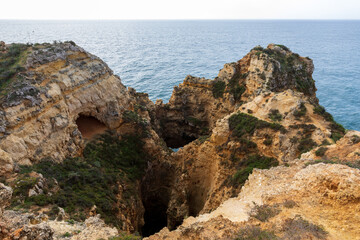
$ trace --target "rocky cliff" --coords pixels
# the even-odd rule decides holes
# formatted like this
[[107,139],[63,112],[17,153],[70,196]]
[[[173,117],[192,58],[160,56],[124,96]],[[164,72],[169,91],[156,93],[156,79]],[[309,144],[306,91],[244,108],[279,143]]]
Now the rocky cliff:
[[[2,234],[10,239],[20,239],[37,235],[46,239],[66,237],[76,239],[97,239],[137,232],[150,239],[257,239],[261,235],[271,239],[295,239],[288,236],[298,235],[298,239],[354,239],[358,236],[356,212],[358,208],[357,184],[360,180],[358,165],[360,134],[354,130],[346,132],[317,101],[315,82],[312,77],[314,67],[311,59],[302,57],[281,45],[270,44],[267,48],[256,47],[239,61],[225,65],[214,80],[187,76],[182,84],[176,86],[168,103],[150,101],[147,95],[125,87],[104,62],[71,42],[28,45],[17,44],[1,45],[0,74],[1,93],[0,166],[3,182],[11,187],[2,186],[0,206],[8,206],[3,215]],[[21,220],[19,225],[12,222],[13,218],[37,220]],[[169,148],[180,148],[175,153]],[[18,210],[27,211],[26,216]]]

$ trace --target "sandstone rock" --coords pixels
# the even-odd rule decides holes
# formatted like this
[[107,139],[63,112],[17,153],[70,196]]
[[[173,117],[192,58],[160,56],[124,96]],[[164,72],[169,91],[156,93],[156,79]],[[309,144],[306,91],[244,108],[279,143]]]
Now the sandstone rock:
[[0,183],[0,218],[2,217],[4,208],[7,207],[10,203],[11,198],[13,191],[11,188],[11,187],[6,186],[2,183]]

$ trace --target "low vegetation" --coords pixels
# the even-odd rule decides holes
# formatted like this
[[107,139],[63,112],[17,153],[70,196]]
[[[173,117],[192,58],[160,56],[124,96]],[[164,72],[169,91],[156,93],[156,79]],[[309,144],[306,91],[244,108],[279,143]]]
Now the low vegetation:
[[[24,208],[37,205],[38,206],[53,205],[54,214],[57,206],[64,208],[71,218],[77,220],[85,220],[85,214],[93,205],[97,205],[97,211],[104,219],[106,223],[116,226],[121,226],[121,222],[116,216],[119,210],[118,204],[131,204],[138,196],[138,191],[136,182],[143,176],[147,158],[143,151],[140,150],[143,146],[142,140],[136,136],[126,136],[119,140],[118,136],[112,133],[107,133],[102,135],[96,140],[87,145],[82,158],[72,158],[64,160],[63,163],[57,163],[49,159],[43,161],[34,165],[21,167],[21,178],[14,187],[14,197],[12,203],[12,208]],[[43,194],[30,197],[28,195],[28,190],[34,186],[36,179],[30,178],[29,173],[33,171],[40,173],[48,180],[48,185]],[[119,185],[126,184],[126,190],[122,193],[124,202],[120,203],[116,196],[119,194]]]
[[0,88],[2,89],[11,79],[15,78],[18,73],[25,71],[25,68],[24,68],[27,51],[27,50],[29,46],[24,44],[17,44],[13,43],[8,47],[7,51],[3,52],[0,52]]
[[231,182],[234,187],[242,186],[244,184],[248,177],[252,172],[254,168],[261,169],[268,169],[274,166],[278,166],[278,161],[274,158],[267,157],[265,156],[255,155],[251,155],[246,158],[241,160],[240,160],[235,157],[233,158],[236,162],[236,167],[237,171],[236,172],[232,177]]
[[331,138],[332,138],[334,142],[336,142],[345,135],[345,129],[342,125],[337,123],[334,119],[332,115],[326,111],[324,107],[320,105],[316,105],[313,110],[315,114],[317,114],[323,117],[326,121],[330,122],[331,134]]
[[213,96],[216,98],[218,98],[223,97],[223,96],[225,89],[226,85],[224,81],[217,81],[213,83],[212,92],[213,92]]
[[120,234],[120,235],[113,237],[111,237],[107,240],[140,240],[143,239],[139,236],[131,234],[123,233]]
[[241,228],[239,232],[235,238],[235,240],[275,240],[279,238],[272,232],[266,230],[262,230],[260,227],[251,225],[247,225],[246,227]]
[[266,222],[271,218],[277,215],[281,212],[277,205],[269,205],[265,204],[263,205],[255,205],[252,209],[250,213],[250,216],[255,218],[262,222]]
[[[283,49],[283,50],[287,51],[287,54],[283,54],[278,51],[272,50],[273,49],[258,47],[252,49],[256,51],[255,55],[259,58],[263,54],[276,61],[280,63],[280,67],[275,72],[277,76],[274,78],[281,79],[286,79],[289,83],[291,82],[294,87],[297,91],[302,92],[307,95],[311,95],[315,89],[315,82],[312,78],[306,71],[306,63],[301,59],[299,55],[295,53],[291,53],[289,49],[282,45],[276,45]],[[276,91],[281,90],[282,85],[275,84],[274,86],[269,86],[269,88]],[[300,70],[293,67],[299,64],[303,65],[303,68]],[[264,76],[259,76],[263,79],[267,78]]]
[[232,136],[236,137],[240,139],[242,137],[246,134],[252,135],[254,134],[255,130],[259,129],[268,128],[272,129],[276,131],[285,131],[284,127],[281,125],[277,123],[270,123],[259,119],[253,116],[244,113],[238,112],[237,114],[233,114],[229,119],[229,125],[230,129],[232,132]]
[[328,149],[329,148],[324,147],[320,147],[319,149],[315,151],[315,155],[321,157],[325,155],[325,154]]
[[328,234],[321,226],[318,226],[302,218],[302,217],[298,215],[294,217],[296,218],[290,218],[286,219],[282,227],[282,231],[284,232],[283,239],[314,239],[312,238],[319,239],[326,239],[326,238]]
[[307,110],[304,103],[302,102],[299,107],[299,108],[295,110],[293,114],[296,119],[298,120],[302,117],[306,115]]
[[275,109],[271,109],[268,115],[268,117],[274,122],[279,122],[281,121],[283,117],[280,113],[279,110]]
[[310,162],[307,163],[306,166],[310,165],[319,164],[317,163],[334,164],[340,164],[345,165],[352,168],[360,169],[360,160],[354,162],[350,162],[335,160],[324,159],[321,159],[317,160]]

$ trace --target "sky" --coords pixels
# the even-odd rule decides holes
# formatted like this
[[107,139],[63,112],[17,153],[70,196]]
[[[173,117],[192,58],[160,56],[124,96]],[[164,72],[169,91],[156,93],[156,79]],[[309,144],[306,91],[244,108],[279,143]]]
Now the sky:
[[48,0],[1,0],[0,9],[0,19],[58,19],[81,20],[94,19],[98,20],[127,19],[360,19],[360,0],[248,0],[62,0],[58,1]]

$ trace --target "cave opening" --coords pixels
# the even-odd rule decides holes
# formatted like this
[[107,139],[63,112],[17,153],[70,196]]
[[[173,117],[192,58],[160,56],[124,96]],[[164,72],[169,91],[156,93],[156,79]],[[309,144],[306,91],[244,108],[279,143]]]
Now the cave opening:
[[95,137],[96,135],[104,133],[108,129],[105,124],[100,121],[94,117],[90,116],[80,115],[79,116],[76,120],[76,123],[80,132],[81,132],[83,138],[87,139],[91,139]]
[[191,136],[184,134],[180,135],[182,136],[166,136],[164,139],[164,140],[167,145],[167,147],[177,149],[184,146],[193,141],[197,139],[195,136]]
[[169,226],[169,216],[168,209],[171,196],[171,190],[173,186],[174,176],[174,170],[173,165],[167,162],[157,162],[159,163],[154,163],[148,168],[146,173],[141,183],[141,197],[145,212],[144,213],[144,224],[141,230],[142,236],[145,237],[152,235],[158,232],[163,228]]
[[167,203],[166,205],[157,199],[149,199],[150,201],[145,203],[144,206],[145,210],[144,217],[144,224],[142,228],[142,235],[143,237],[147,237],[154,234],[158,232],[163,228],[167,226]]

